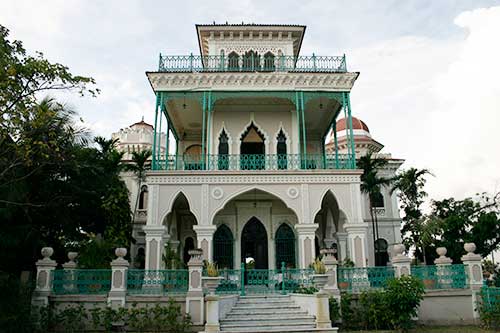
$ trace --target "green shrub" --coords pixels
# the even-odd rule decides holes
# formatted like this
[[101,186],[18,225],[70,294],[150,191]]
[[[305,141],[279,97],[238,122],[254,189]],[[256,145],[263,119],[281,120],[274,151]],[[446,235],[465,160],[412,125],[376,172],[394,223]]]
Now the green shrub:
[[401,276],[403,277],[388,280],[386,290],[385,288],[386,303],[392,326],[397,329],[407,332],[414,324],[412,318],[416,316],[417,314],[418,307],[423,298],[425,292],[423,283],[417,278],[410,276]]
[[329,307],[330,319],[332,323],[333,323],[337,322],[340,318],[340,306],[336,298],[331,297],[330,299],[329,297]]
[[340,307],[342,324],[342,328],[347,329],[357,329],[362,328],[360,323],[361,319],[361,315],[358,309],[354,304],[352,295],[347,293],[341,293],[341,300]]
[[481,300],[478,304],[478,309],[480,316],[481,321],[484,327],[488,329],[500,329],[500,288],[489,287],[485,287],[481,289]]
[[391,319],[389,316],[390,311],[389,310],[387,304],[385,291],[381,290],[374,291],[366,291],[361,294],[359,298],[359,306],[358,310],[361,314],[362,323],[365,329],[387,329],[391,328]]
[[296,293],[301,294],[314,294],[319,291],[318,289],[313,286],[308,287],[301,285],[293,291]]

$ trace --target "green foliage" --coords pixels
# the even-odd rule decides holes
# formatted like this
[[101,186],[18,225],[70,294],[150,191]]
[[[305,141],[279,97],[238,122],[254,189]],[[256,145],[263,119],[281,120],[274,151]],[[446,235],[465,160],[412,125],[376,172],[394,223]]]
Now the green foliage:
[[481,300],[478,304],[478,309],[483,326],[488,329],[500,329],[500,288],[486,287],[481,289]]
[[294,293],[303,294],[314,294],[319,291],[318,289],[313,286],[309,286],[309,287],[301,285],[294,290]]
[[80,332],[85,330],[86,321],[90,317],[82,304],[78,306],[67,306],[63,309],[58,311],[56,315],[57,326],[63,328],[65,332]]
[[30,318],[30,312],[31,290],[30,285],[19,283],[19,277],[10,274],[0,273],[0,328],[2,328],[2,332],[14,332],[19,333],[30,332],[35,328],[32,321]]
[[345,293],[341,293],[341,301],[340,305],[342,322],[342,328],[347,329],[356,329],[361,328],[361,320],[362,316],[360,312],[354,305],[353,298],[351,294]]
[[79,268],[96,269],[109,269],[111,261],[115,258],[114,255],[114,248],[113,243],[105,240],[100,237],[92,237],[87,241],[81,242],[79,250],[79,254],[77,258]]
[[326,270],[326,268],[324,264],[320,259],[318,256],[310,265],[310,267],[314,269],[315,274],[325,274]]
[[354,262],[350,259],[346,257],[344,260],[339,263],[339,266],[344,267],[355,267],[355,266]]
[[186,267],[180,257],[179,250],[175,251],[171,246],[170,243],[166,243],[164,253],[162,257],[166,269],[182,269]]
[[387,296],[385,292],[381,290],[375,291],[366,291],[362,293],[359,298],[359,310],[362,315],[362,321],[364,329],[387,329],[391,328],[391,319],[390,317],[391,313],[388,307]]
[[483,272],[483,276],[488,286],[500,287],[500,264],[493,263],[491,260],[483,260],[482,266]]
[[385,289],[386,299],[386,305],[388,309],[389,317],[394,328],[406,331],[413,326],[412,318],[416,316],[417,314],[418,307],[423,298],[425,292],[423,284],[419,279],[411,276],[403,276],[399,278],[389,280]]
[[330,319],[332,323],[336,323],[340,318],[340,307],[339,303],[336,298],[331,297],[330,299],[329,297],[329,309]]

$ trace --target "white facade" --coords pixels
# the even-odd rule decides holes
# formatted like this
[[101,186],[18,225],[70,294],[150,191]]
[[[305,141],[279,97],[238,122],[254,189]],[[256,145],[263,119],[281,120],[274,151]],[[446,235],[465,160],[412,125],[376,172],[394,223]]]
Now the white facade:
[[[235,268],[252,260],[256,268],[279,268],[280,262],[302,268],[309,266],[322,247],[337,247],[339,259],[349,258],[359,266],[374,265],[371,237],[371,224],[365,198],[360,192],[360,170],[342,164],[349,155],[343,155],[340,165],[342,139],[338,140],[339,155],[334,156],[325,143],[325,136],[341,111],[347,109],[346,99],[358,74],[345,71],[317,71],[314,56],[314,67],[298,72],[283,65],[283,58],[290,56],[297,62],[305,26],[221,25],[197,26],[203,70],[193,70],[193,56],[186,57],[190,70],[169,69],[146,73],[157,96],[159,115],[164,116],[176,139],[176,155],[166,157],[164,140],[160,147],[154,147],[153,168],[147,175],[147,218],[141,232],[137,232],[139,248],[145,245],[145,269],[160,269],[165,267],[162,257],[166,243],[186,260],[186,251],[194,246],[203,249],[204,258],[225,267]],[[400,222],[395,196],[384,193],[384,213],[379,209],[380,235],[391,245],[400,241]],[[214,58],[222,66],[220,72],[208,71],[208,65]],[[386,172],[391,175],[403,161],[397,161]],[[244,67],[250,62],[257,70],[248,72]],[[122,136],[119,141],[126,145],[127,139]],[[132,250],[133,255],[137,254],[137,248]],[[225,59],[231,53],[232,60]]]

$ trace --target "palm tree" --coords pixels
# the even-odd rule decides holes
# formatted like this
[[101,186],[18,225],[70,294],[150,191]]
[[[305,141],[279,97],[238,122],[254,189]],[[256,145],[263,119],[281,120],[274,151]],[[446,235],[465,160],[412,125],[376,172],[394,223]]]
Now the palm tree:
[[422,214],[420,207],[424,200],[423,199],[428,195],[423,189],[426,181],[425,176],[429,174],[432,175],[428,169],[423,169],[411,168],[401,173],[396,177],[391,190],[392,193],[397,190],[399,191],[398,196],[401,202],[402,207],[405,212],[403,232],[409,232],[413,244],[406,244],[416,246],[417,254],[420,249],[423,256],[424,263],[426,263],[425,254],[425,247],[422,242]]
[[378,220],[376,214],[374,211],[373,203],[376,197],[381,194],[382,187],[389,186],[393,179],[391,178],[380,177],[377,171],[387,164],[387,160],[378,158],[373,158],[371,152],[359,158],[358,167],[363,170],[363,174],[361,176],[361,185],[360,187],[362,192],[368,195],[369,203],[370,215],[372,223],[374,254],[377,255],[376,241],[379,237],[378,232]]
[[141,185],[145,180],[146,176],[146,172],[149,168],[149,159],[152,154],[151,150],[143,150],[139,151],[132,151],[132,163],[127,165],[127,170],[133,172],[136,177],[138,185],[138,189],[135,203],[133,212],[134,218],[137,211],[137,208],[141,191]]

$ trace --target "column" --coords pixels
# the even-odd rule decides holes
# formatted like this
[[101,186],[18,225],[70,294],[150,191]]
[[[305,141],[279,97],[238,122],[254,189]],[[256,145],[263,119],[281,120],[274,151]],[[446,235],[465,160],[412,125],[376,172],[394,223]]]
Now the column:
[[129,266],[129,262],[126,260],[124,258],[127,253],[127,248],[115,248],[115,254],[117,258],[111,262],[112,277],[111,284],[111,288],[108,297],[107,301],[108,305],[115,308],[125,306],[126,301],[127,285],[127,273]]
[[326,272],[328,279],[326,284],[323,289],[327,293],[331,296],[337,299],[338,302],[340,302],[340,292],[338,288],[337,279],[337,269],[338,263],[334,255],[335,250],[330,248],[328,249],[323,249],[319,251],[323,256],[322,260],[325,266]]
[[325,291],[320,291],[315,294],[316,298],[316,311],[315,315],[316,319],[316,328],[331,328],[331,324],[329,308],[329,296]]
[[299,267],[299,268],[303,269],[308,267],[314,260],[316,256],[315,251],[315,232],[318,226],[317,224],[296,224],[295,227],[298,237]]
[[162,225],[147,225],[143,227],[145,233],[146,249],[146,253],[145,270],[157,270],[162,269],[164,265],[162,261],[162,257],[164,252],[164,246],[168,241],[169,237],[167,231],[167,227]]
[[350,259],[355,263],[356,267],[367,267],[367,242],[366,238],[368,225],[364,224],[352,224],[347,224],[343,227],[347,232],[347,238],[348,250],[350,255]]
[[216,230],[216,225],[194,225],[193,228],[197,236],[197,245],[203,252],[203,260],[206,260],[210,262],[213,260],[213,235]]
[[439,256],[434,262],[436,266],[436,273],[438,281],[437,282],[440,288],[447,288],[451,287],[452,280],[450,275],[451,271],[450,267],[452,263],[452,258],[446,257],[447,249],[444,247],[437,247],[436,252]]
[[391,260],[392,265],[395,271],[395,277],[398,278],[402,276],[409,276],[411,273],[411,258],[410,258],[404,254],[405,248],[404,244],[395,244],[393,251],[394,255]]
[[342,233],[338,232],[336,234],[338,241],[338,247],[339,253],[338,257],[341,262],[342,262],[347,258],[349,257],[348,249],[347,244],[347,233]]
[[57,265],[55,261],[50,258],[53,253],[53,248],[49,247],[43,247],[41,252],[43,259],[37,261],[36,264],[37,271],[36,280],[36,286],[32,298],[32,305],[37,306],[47,306],[49,302],[48,298],[52,290],[53,284],[53,272]]
[[188,252],[190,256],[188,264],[189,283],[188,288],[188,292],[186,296],[186,313],[190,315],[193,324],[198,325],[203,325],[204,321],[204,302],[202,286],[202,278],[203,262],[202,249],[193,249]]
[[78,253],[76,252],[68,252],[68,259],[70,260],[62,265],[64,272],[65,280],[69,281],[69,283],[63,286],[64,290],[70,291],[70,293],[76,291],[77,291],[77,286],[75,282],[76,280],[76,271],[77,265],[75,261],[73,260],[77,257]]
[[479,317],[479,313],[477,310],[477,305],[480,300],[480,291],[483,284],[483,276],[482,267],[481,263],[482,259],[481,255],[473,253],[476,249],[476,245],[473,243],[464,243],[464,249],[466,250],[467,254],[461,257],[461,259],[465,267],[465,272],[467,275],[467,280],[469,284],[469,287],[472,291],[472,299],[473,317],[477,320]]

